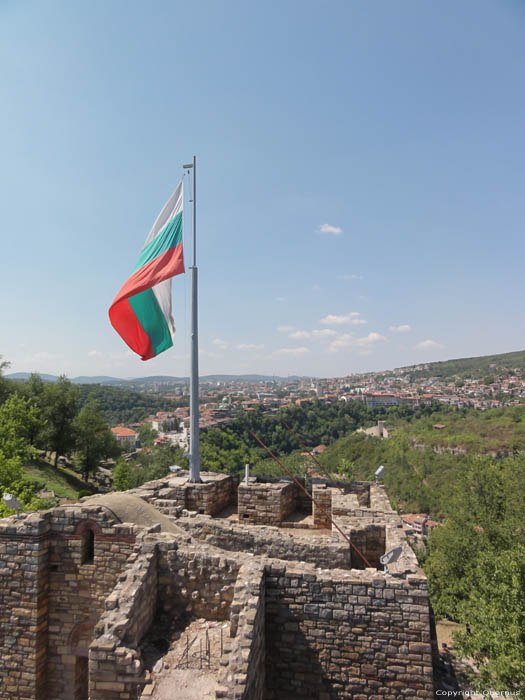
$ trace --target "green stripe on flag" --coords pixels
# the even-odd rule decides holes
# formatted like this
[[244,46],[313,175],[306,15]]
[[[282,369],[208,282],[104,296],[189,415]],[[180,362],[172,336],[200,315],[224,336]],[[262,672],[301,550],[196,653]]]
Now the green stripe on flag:
[[133,271],[134,272],[153,260],[166,251],[182,242],[182,211],[174,217],[142,251],[140,255],[137,263]]
[[146,333],[149,337],[152,346],[153,354],[157,355],[173,345],[172,339],[168,325],[152,289],[148,289],[133,296],[129,297],[129,302],[139,322]]

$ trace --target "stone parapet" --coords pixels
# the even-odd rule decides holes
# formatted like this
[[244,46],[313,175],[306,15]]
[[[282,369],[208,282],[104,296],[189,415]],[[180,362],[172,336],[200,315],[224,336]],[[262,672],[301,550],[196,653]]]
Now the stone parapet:
[[142,487],[128,491],[128,494],[137,496],[157,507],[162,512],[169,515],[176,515],[179,508],[204,514],[215,515],[236,502],[236,491],[239,477],[211,472],[201,472],[201,483],[190,483],[188,472],[182,472],[176,476],[145,483]]
[[406,582],[370,570],[361,572],[321,571],[302,566],[272,563],[267,566],[265,579],[267,652],[266,673],[266,697],[270,700],[314,699],[319,700],[362,698],[396,700],[401,697],[433,698],[433,688],[428,594],[425,578],[411,577]]
[[178,543],[166,535],[156,535],[145,539],[145,545],[151,539],[158,546],[159,586],[159,607],[168,616],[183,612],[192,616],[215,620],[228,620],[235,583],[243,558],[233,555],[225,557],[225,553],[201,543]]
[[350,548],[344,539],[337,541],[321,535],[301,536],[295,533],[292,535],[273,526],[265,526],[245,525],[233,522],[218,520],[200,516],[178,519],[177,524],[197,539],[215,547],[234,552],[246,552],[251,554],[293,561],[304,561],[320,566],[346,569],[351,568]]
[[250,478],[249,484],[241,483],[238,488],[238,510],[239,520],[244,522],[261,524],[278,525],[291,513],[295,510],[295,492],[297,487],[293,482],[281,481],[274,483],[259,483]]
[[241,567],[235,587],[231,610],[230,639],[225,648],[221,661],[216,698],[227,700],[263,700],[265,691],[265,659],[266,655],[264,569],[261,564],[249,563]]
[[154,547],[151,551],[144,553],[136,553],[131,556],[127,568],[113,591],[105,601],[105,610],[95,628],[96,637],[89,647],[89,700],[107,700],[133,698],[137,698],[137,689],[141,688],[144,682],[144,669],[138,645],[151,624],[156,610],[157,592],[157,553]]
[[313,508],[313,520],[314,528],[325,529],[332,529],[332,493],[333,489],[329,488],[324,484],[315,484],[312,486]]
[[48,625],[48,593],[49,521],[40,514],[9,517],[0,521],[0,630],[0,699],[9,700],[15,697],[24,700],[44,700],[46,696],[45,688],[46,652]]

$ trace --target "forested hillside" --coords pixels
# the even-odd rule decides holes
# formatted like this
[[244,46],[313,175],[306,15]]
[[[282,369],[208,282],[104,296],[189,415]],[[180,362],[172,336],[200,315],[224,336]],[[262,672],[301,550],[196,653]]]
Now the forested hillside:
[[478,378],[493,374],[498,375],[513,372],[516,368],[525,373],[525,350],[515,352],[477,357],[456,359],[428,364],[426,369],[417,370],[411,367],[402,368],[415,379],[426,377],[437,377],[444,378],[456,375],[463,378],[471,377]]
[[177,401],[154,395],[137,392],[126,388],[106,385],[83,384],[79,385],[80,397],[80,406],[83,406],[88,397],[91,396],[98,400],[101,409],[111,426],[123,423],[127,424],[141,421],[150,415],[162,411],[172,411],[179,406],[188,404],[188,398]]
[[[93,384],[74,384],[78,389],[78,396],[79,408],[83,407],[89,397],[95,398],[111,426],[139,422],[147,417],[160,411],[172,411],[179,406],[188,405],[188,399],[174,400],[159,396],[137,392],[126,388],[107,385]],[[31,375],[28,380],[4,380],[4,385],[8,390],[26,394],[30,392],[29,388],[39,375]]]
[[241,472],[248,461],[254,468],[256,473],[274,473],[275,467],[263,448],[259,446],[252,434],[257,435],[275,455],[283,457],[296,452],[308,451],[320,444],[329,445],[360,427],[373,425],[378,420],[391,416],[396,419],[406,417],[430,415],[437,410],[438,406],[427,406],[415,409],[407,406],[399,406],[388,408],[367,408],[363,402],[345,402],[341,401],[330,403],[315,400],[298,406],[289,406],[272,413],[266,413],[260,408],[250,412],[240,413],[228,428],[210,430],[202,435],[201,454],[204,468],[216,471]]

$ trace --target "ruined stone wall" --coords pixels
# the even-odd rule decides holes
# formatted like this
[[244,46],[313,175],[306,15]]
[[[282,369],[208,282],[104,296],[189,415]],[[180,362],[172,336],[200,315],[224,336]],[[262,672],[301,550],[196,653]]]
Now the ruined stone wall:
[[220,668],[216,697],[228,700],[263,700],[265,689],[265,664],[266,648],[265,639],[265,610],[264,565],[251,562],[241,567],[235,587],[231,610],[230,639],[225,646]]
[[[349,533],[351,541],[364,556],[371,566],[383,570],[379,560],[386,550],[386,531],[383,525],[368,524],[364,527],[357,529],[352,528]],[[359,554],[352,547],[351,554],[351,569],[363,569],[367,568],[367,564]]]
[[[104,601],[115,586],[135,543],[136,530],[133,526],[116,523],[113,515],[100,506],[85,507],[54,508],[47,516],[50,521],[48,621],[47,672],[47,692],[51,697],[72,700],[75,696],[75,677],[86,664],[81,659],[87,659],[89,645],[93,638],[95,625],[104,609]],[[84,560],[86,543],[90,530],[94,537],[92,559]]]
[[332,516],[354,516],[354,514],[361,511],[362,509],[360,505],[356,494],[345,494],[336,489],[332,489]]
[[87,696],[87,665],[88,647],[93,637],[93,629],[103,609],[105,599],[114,587],[132,549],[136,533],[136,528],[116,523],[114,514],[101,507],[76,506],[59,508],[45,512],[4,519],[0,524],[0,620],[6,633],[0,641],[0,698],[58,698],[65,700]]
[[194,537],[216,547],[233,552],[243,552],[291,561],[306,561],[321,567],[347,569],[351,567],[351,558],[349,544],[342,538],[336,541],[324,536],[307,536],[291,535],[272,526],[252,526],[231,522],[196,516],[191,518],[182,518],[177,521],[178,525],[183,528]]
[[267,567],[265,578],[267,654],[265,700],[293,700],[297,698],[321,700],[360,698],[397,700],[401,695],[412,698],[433,698],[433,688],[428,595],[425,578],[413,576],[406,581],[367,572],[346,574],[336,571],[330,573],[303,566],[273,563]]
[[251,480],[247,487],[243,481],[238,488],[238,510],[239,520],[250,523],[278,525],[291,513],[295,510],[295,494],[297,487],[293,482],[259,483]]
[[313,520],[314,528],[331,529],[332,525],[331,515],[332,513],[332,489],[328,488],[323,484],[315,484],[312,488],[312,495],[314,500],[313,507]]
[[138,645],[154,619],[157,603],[157,556],[156,547],[147,552],[137,552],[130,557],[128,567],[110,596],[106,599],[105,610],[95,628],[96,637],[89,648],[89,700],[134,700],[137,696],[137,689],[141,689],[144,682],[144,669]]
[[238,572],[242,564],[242,557],[228,556],[201,543],[176,543],[171,536],[157,534],[154,538],[158,544],[159,568],[159,605],[164,614],[172,616],[182,613],[211,620],[229,620],[231,603]]
[[[222,511],[231,503],[235,500],[235,489],[236,483],[232,476],[218,475],[213,475],[223,477],[207,483],[197,484],[187,484],[186,489],[186,509],[206,514],[213,515]],[[203,475],[204,480],[207,475]]]
[[11,700],[16,697],[22,700],[45,700],[45,675],[47,632],[48,562],[48,541],[49,523],[37,513],[19,519],[15,516],[0,520],[0,699]]
[[[417,559],[406,539],[403,529],[401,519],[395,511],[391,510],[387,513],[374,513],[366,510],[364,515],[351,517],[341,516],[337,517],[337,523],[342,530],[363,553],[372,565],[382,570],[383,566],[379,562],[379,556],[398,547],[402,547],[402,553],[398,560],[389,566],[389,571],[400,576],[406,576],[419,570]],[[360,569],[365,566],[360,556],[352,549],[351,567]],[[335,541],[343,543],[345,540],[339,531],[334,528],[331,533]]]
[[145,483],[139,488],[131,490],[126,493],[140,497],[155,506],[164,514],[178,516],[182,509],[193,511],[203,514],[215,515],[229,506],[237,502],[237,487],[239,480],[237,476],[208,472],[201,472],[202,483],[189,483],[187,471],[179,475],[165,478]]

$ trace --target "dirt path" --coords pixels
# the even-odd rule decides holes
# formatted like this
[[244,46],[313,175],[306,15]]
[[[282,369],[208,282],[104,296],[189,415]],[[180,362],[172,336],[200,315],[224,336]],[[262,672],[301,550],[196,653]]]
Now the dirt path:
[[158,630],[163,636],[167,648],[162,656],[158,655],[159,641],[152,630],[150,634],[150,641],[146,643],[144,651],[145,660],[149,660],[146,666],[153,667],[152,676],[156,684],[151,696],[152,700],[190,700],[215,700],[215,689],[221,654],[221,630],[224,640],[229,634],[229,624],[222,621],[207,621],[203,619],[194,619],[184,628],[174,629],[167,636],[163,630]]

